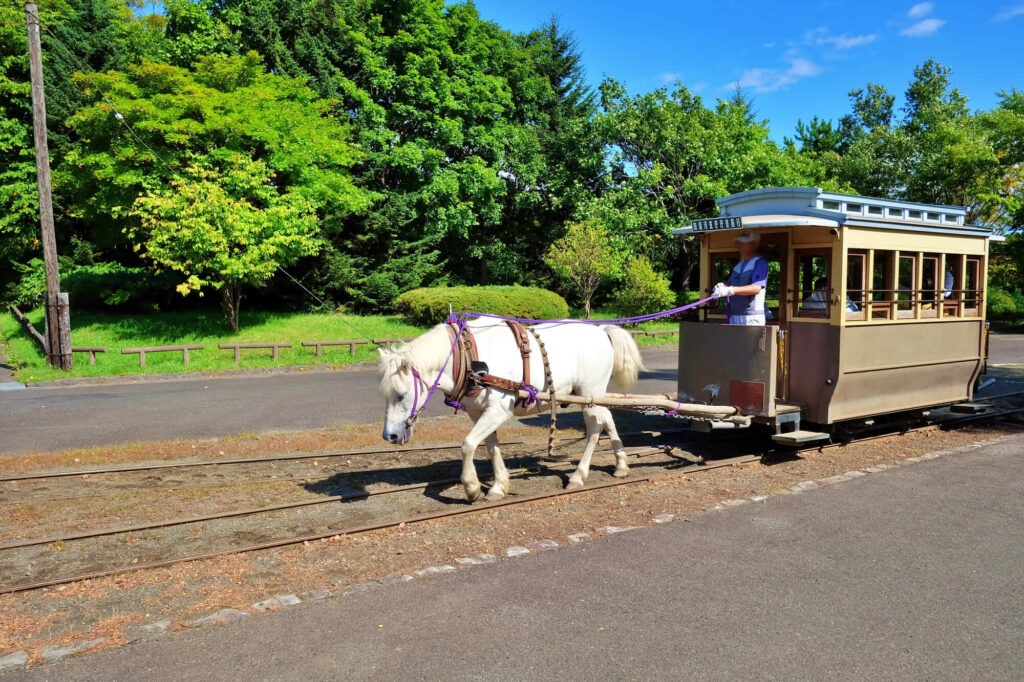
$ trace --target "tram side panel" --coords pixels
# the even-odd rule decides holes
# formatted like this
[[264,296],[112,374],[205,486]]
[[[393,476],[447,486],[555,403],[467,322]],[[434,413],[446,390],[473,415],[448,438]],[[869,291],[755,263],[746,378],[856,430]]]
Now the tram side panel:
[[982,357],[983,319],[950,322],[940,320],[934,323],[851,325],[841,328],[842,362],[835,377],[835,388],[828,411],[828,422],[908,410],[971,399],[974,381],[981,369]]

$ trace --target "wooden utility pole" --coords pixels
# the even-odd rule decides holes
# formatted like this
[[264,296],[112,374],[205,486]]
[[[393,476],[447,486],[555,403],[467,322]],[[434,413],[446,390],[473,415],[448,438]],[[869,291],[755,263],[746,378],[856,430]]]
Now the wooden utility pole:
[[45,101],[38,10],[34,1],[25,4],[27,22],[33,109],[34,134],[42,239],[46,276],[46,297],[45,301],[46,319],[47,360],[51,365],[67,370],[72,369],[72,360],[68,295],[60,292],[60,283],[53,215],[49,158],[47,138]]

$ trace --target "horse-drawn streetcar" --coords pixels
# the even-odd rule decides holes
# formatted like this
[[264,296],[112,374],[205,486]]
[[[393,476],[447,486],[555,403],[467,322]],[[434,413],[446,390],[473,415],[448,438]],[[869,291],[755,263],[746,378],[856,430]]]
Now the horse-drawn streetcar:
[[690,227],[675,231],[701,240],[701,285],[709,292],[738,261],[736,235],[754,235],[760,243],[759,256],[768,262],[764,326],[728,324],[727,302],[703,308],[700,322],[681,322],[678,382],[680,400],[733,405],[756,419],[776,426],[776,440],[794,442],[825,437],[825,433],[800,431],[801,420],[830,425],[970,400],[986,354],[985,296],[988,248],[992,232],[988,228],[965,224],[965,209],[824,192],[820,189],[783,187],[742,192],[717,200],[722,217],[695,221]]
[[[495,481],[487,497],[498,500],[508,492],[509,478],[501,458],[496,431],[510,417],[550,408],[554,422],[556,404],[581,404],[587,433],[584,451],[568,487],[583,487],[600,432],[608,431],[616,457],[616,476],[628,475],[627,458],[608,407],[651,406],[688,419],[694,428],[744,428],[757,421],[775,428],[774,440],[791,445],[827,439],[833,430],[868,420],[970,400],[985,359],[985,292],[990,229],[965,223],[965,209],[830,193],[814,188],[769,188],[720,198],[721,217],[699,220],[676,234],[696,236],[700,243],[700,282],[708,297],[671,311],[615,321],[520,320],[479,313],[460,313],[395,351],[381,350],[381,388],[387,402],[382,437],[397,444],[410,441],[415,420],[437,390],[445,394],[448,404],[466,411],[475,424],[463,443],[463,484],[470,500],[483,495],[472,460],[478,446],[485,442],[494,463]],[[680,322],[677,395],[634,395],[607,393],[610,380],[625,388],[635,381],[643,363],[633,337],[615,324],[679,313],[698,306],[700,319]],[[803,422],[815,423],[821,430],[802,430]]]

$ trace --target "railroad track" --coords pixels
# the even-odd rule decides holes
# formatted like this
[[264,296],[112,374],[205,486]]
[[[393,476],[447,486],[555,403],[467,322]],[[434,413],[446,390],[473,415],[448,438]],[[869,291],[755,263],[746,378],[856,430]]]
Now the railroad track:
[[[115,566],[101,570],[31,582],[0,586],[0,594],[19,592],[123,573],[145,568],[155,568],[238,553],[270,549],[338,536],[353,535],[401,525],[482,512],[510,506],[617,487],[638,485],[662,479],[757,461],[768,455],[797,454],[841,447],[847,443],[838,442],[813,446],[797,450],[775,447],[764,449],[757,453],[702,463],[691,463],[687,466],[667,464],[657,473],[590,485],[576,490],[560,490],[504,499],[498,502],[474,505],[461,505],[457,508],[332,529],[322,532],[295,536],[159,560]],[[99,537],[125,535],[156,529],[255,515],[387,495],[395,495],[457,484],[459,479],[452,477],[425,482],[302,500],[276,505],[234,510],[196,517],[181,518],[123,527],[20,540],[0,545],[0,552],[52,544],[56,546]],[[858,438],[854,443],[886,438],[923,430],[997,419],[1024,411],[1024,407],[1010,407],[993,412],[949,418],[941,422]],[[566,462],[510,470],[510,474],[520,478],[537,473],[552,473],[571,467],[572,463]],[[630,454],[636,459],[667,452],[662,446],[634,450]],[[326,457],[322,454],[257,458],[263,461],[283,461]],[[339,456],[394,453],[394,450],[332,453]],[[105,473],[139,470],[144,467],[117,467],[101,471]],[[416,447],[416,451],[451,450],[451,446]],[[718,439],[716,443],[734,442],[751,438],[746,436]],[[87,472],[58,472],[60,476],[80,475]],[[989,398],[994,399],[1024,395],[1020,392]],[[198,463],[176,463],[169,466],[194,466]],[[202,462],[198,466],[209,466],[219,462]],[[40,472],[28,477],[8,480],[24,480],[44,473]],[[251,463],[252,458],[229,463]],[[151,468],[165,468],[169,465],[156,465]]]

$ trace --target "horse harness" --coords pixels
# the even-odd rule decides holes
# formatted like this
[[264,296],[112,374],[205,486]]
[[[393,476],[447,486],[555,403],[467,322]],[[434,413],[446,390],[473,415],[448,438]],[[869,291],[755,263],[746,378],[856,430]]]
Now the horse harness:
[[[458,327],[455,323],[448,323],[447,329],[453,344],[458,339],[453,370],[454,388],[448,398],[448,403],[459,403],[465,397],[475,397],[486,387],[492,387],[515,394],[524,389],[535,395],[536,390],[531,383],[530,359],[531,353],[529,334],[533,334],[540,344],[540,339],[533,330],[529,330],[520,323],[512,320],[505,320],[515,339],[522,359],[523,371],[523,381],[516,381],[496,376],[489,373],[486,363],[480,362],[475,338],[468,326],[464,326],[460,338]],[[549,374],[546,353],[544,354],[545,371]]]

